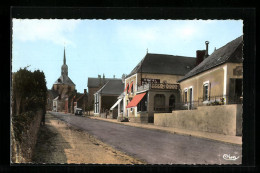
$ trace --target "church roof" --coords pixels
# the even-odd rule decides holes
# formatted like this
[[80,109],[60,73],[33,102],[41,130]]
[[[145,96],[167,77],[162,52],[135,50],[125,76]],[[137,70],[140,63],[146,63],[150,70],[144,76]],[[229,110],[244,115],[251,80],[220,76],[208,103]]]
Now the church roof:
[[243,62],[242,58],[243,54],[242,52],[243,42],[243,37],[241,36],[228,43],[224,46],[216,50],[209,56],[199,64],[199,65],[194,68],[181,79],[177,82],[180,82],[191,77],[210,69],[222,64],[229,62],[236,63],[241,63]]
[[55,82],[54,84],[64,84],[68,85],[75,86],[75,85],[69,77],[65,75],[61,75]]
[[163,74],[180,75],[184,75],[188,72],[194,67],[196,62],[196,58],[194,57],[188,57],[171,55],[161,54],[155,54],[147,53],[146,55],[137,65],[131,72],[127,77],[128,77],[136,73],[140,73],[140,72],[144,73],[159,74]]
[[50,89],[52,90],[48,90],[49,94],[53,97],[51,98],[57,98],[55,97],[59,96],[58,92],[54,90]]

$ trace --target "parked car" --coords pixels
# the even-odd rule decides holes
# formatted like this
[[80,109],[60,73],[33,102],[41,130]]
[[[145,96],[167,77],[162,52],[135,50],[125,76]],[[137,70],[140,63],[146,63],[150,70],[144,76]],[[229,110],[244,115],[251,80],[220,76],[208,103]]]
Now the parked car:
[[82,109],[80,108],[76,108],[75,113],[75,115],[79,115],[82,116],[83,114]]

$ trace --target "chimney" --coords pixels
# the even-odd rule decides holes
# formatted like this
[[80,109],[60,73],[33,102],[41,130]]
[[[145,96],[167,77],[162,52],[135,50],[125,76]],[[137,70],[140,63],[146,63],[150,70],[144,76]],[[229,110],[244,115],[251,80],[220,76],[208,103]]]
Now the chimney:
[[105,76],[103,72],[103,84],[105,84]]
[[206,46],[206,50],[204,58],[205,59],[209,56],[208,51],[208,47],[209,41],[205,41]]
[[100,86],[101,84],[101,75],[98,75],[99,83]]
[[86,89],[84,89],[84,94],[86,94]]
[[197,50],[196,53],[196,66],[200,64],[203,60],[205,55],[206,50]]
[[113,78],[115,78],[115,75],[113,75]]

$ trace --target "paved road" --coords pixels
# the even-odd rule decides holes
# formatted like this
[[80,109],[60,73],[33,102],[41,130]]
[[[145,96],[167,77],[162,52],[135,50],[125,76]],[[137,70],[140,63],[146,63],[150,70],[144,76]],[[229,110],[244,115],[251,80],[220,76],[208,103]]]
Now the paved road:
[[[240,146],[234,145],[198,138],[187,136],[178,135],[156,130],[152,130],[129,126],[98,120],[66,114],[56,113],[51,113],[56,117],[67,122],[72,125],[84,130],[98,139],[112,146],[117,149],[142,160],[150,164],[242,164],[242,147]],[[227,160],[223,159],[224,153],[230,159],[234,159],[234,156],[239,158],[235,160]]]

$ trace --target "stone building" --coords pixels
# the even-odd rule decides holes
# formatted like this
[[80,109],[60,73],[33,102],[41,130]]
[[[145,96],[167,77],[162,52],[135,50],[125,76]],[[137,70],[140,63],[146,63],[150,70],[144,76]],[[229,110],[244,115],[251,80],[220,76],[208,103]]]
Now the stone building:
[[118,96],[123,92],[124,86],[122,79],[117,79],[113,78],[115,79],[110,79],[105,85],[94,94],[94,115],[96,116],[100,116],[106,119],[109,114],[109,111],[111,107],[117,100]]
[[[174,56],[173,55],[155,54],[147,53],[145,57],[141,60],[128,76],[126,76],[125,83],[123,107],[124,107],[123,116],[128,118],[131,122],[153,122],[153,117],[154,113],[161,112],[167,112],[171,111],[175,109],[177,105],[175,103],[180,101],[180,94],[179,92],[180,88],[178,83],[176,82],[180,79],[193,68],[195,67],[196,63],[196,58],[192,57]],[[124,117],[118,117],[119,119]]]
[[[66,60],[65,47],[64,50],[63,64],[61,67],[61,75],[54,83],[51,90],[50,90],[48,95],[51,97],[48,97],[49,101],[52,100],[53,105],[51,109],[55,111],[70,112],[70,106],[69,97],[74,94],[75,94],[75,85],[69,77],[68,74],[68,67],[66,63]],[[56,97],[53,99],[54,94]]]
[[192,108],[196,108],[197,106],[209,104],[222,104],[241,103],[242,99],[243,68],[243,50],[242,52],[243,44],[243,37],[241,36],[228,43],[224,46],[220,48],[215,50],[211,55],[208,55],[208,42],[206,42],[206,52],[203,61],[194,68],[178,81],[180,84],[182,91],[182,101],[185,106]]

